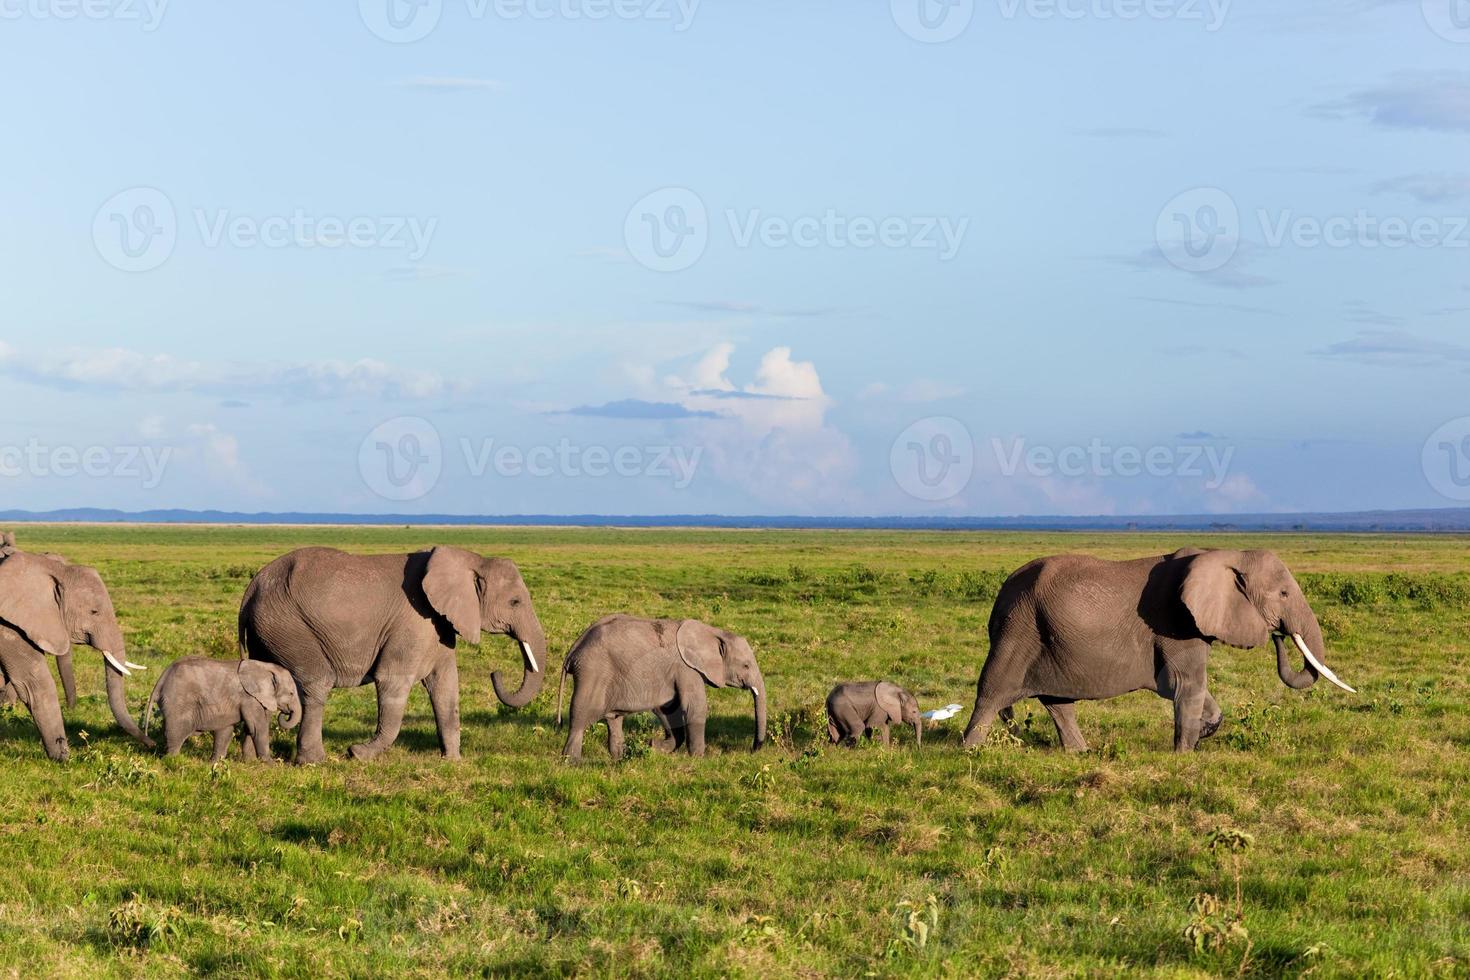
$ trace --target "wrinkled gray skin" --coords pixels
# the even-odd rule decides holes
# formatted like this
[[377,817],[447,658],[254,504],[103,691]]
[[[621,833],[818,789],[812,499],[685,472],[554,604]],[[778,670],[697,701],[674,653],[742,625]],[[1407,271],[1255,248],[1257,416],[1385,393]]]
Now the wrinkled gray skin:
[[1296,580],[1272,552],[1186,549],[1167,555],[1116,563],[1078,554],[1037,559],[1016,571],[1001,588],[989,619],[990,652],[979,678],[976,703],[962,743],[967,747],[982,743],[997,716],[1009,723],[1011,704],[1036,696],[1052,717],[1064,749],[1084,752],[1087,746],[1076,724],[1074,702],[1111,698],[1142,689],[1174,701],[1176,751],[1189,751],[1220,727],[1223,712],[1207,690],[1207,665],[1212,641],[1252,649],[1274,636],[1279,678],[1293,690],[1312,686],[1319,674],[1309,663],[1297,671],[1289,661],[1283,635],[1300,634],[1318,658],[1325,656],[1321,629]]
[[[37,726],[46,754],[55,761],[65,761],[70,755],[56,687],[46,657],[56,656],[69,707],[75,703],[75,684],[71,662],[72,643],[80,643],[112,656],[116,663],[126,665],[126,647],[108,591],[94,567],[69,564],[55,556],[37,555],[15,549],[10,536],[6,553],[0,556],[0,676],[4,682],[0,702],[25,704]],[[127,709],[123,675],[112,663],[103,662],[109,705],[119,725],[141,743],[150,747],[154,744],[134,723]]]
[[607,722],[610,756],[619,760],[624,752],[623,716],[652,710],[665,730],[665,738],[654,745],[657,750],[670,753],[685,745],[692,756],[704,755],[708,705],[706,687],[749,689],[754,699],[755,731],[753,750],[760,749],[766,738],[767,708],[764,681],[750,645],[743,637],[695,620],[647,619],[614,614],[595,623],[577,640],[565,658],[558,693],[558,726],[561,722],[562,689],[568,673],[576,679],[570,707],[570,733],[562,754],[573,759],[580,759],[585,731],[600,720]]
[[915,697],[898,685],[887,681],[867,681],[839,683],[829,694],[826,703],[828,718],[828,733],[832,744],[856,745],[859,739],[875,731],[879,733],[885,748],[891,744],[890,725],[897,723],[912,725],[916,736],[916,745],[922,745],[922,722]]
[[523,707],[535,697],[542,684],[547,643],[523,578],[514,563],[453,548],[440,547],[407,555],[352,555],[329,548],[301,548],[274,561],[259,572],[245,593],[239,617],[241,657],[280,664],[289,671],[300,689],[304,715],[298,734],[297,763],[317,763],[326,759],[322,739],[323,708],[332,689],[375,684],[379,715],[374,739],[348,749],[354,759],[372,759],[391,746],[398,736],[411,686],[422,682],[429,696],[444,757],[460,758],[459,689],[455,648],[458,637],[478,645],[482,631],[507,635],[521,643],[525,672],[519,690],[507,691],[497,671],[491,677],[496,696],[509,707]]
[[222,661],[203,658],[185,658],[174,662],[162,673],[149,698],[141,725],[144,732],[149,729],[155,704],[163,710],[165,755],[177,755],[186,739],[199,732],[213,733],[213,763],[224,759],[237,724],[244,724],[243,757],[271,761],[269,726],[274,715],[281,714],[283,728],[291,729],[301,722],[302,710],[295,682],[285,667],[248,660]]

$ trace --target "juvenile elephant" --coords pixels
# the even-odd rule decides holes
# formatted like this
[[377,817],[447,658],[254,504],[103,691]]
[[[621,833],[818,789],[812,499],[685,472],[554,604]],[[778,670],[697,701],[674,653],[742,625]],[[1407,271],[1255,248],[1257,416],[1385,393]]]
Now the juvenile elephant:
[[890,725],[895,723],[912,724],[918,745],[922,745],[922,722],[915,697],[897,684],[887,681],[867,681],[838,684],[829,694],[826,703],[828,718],[828,733],[832,744],[856,745],[859,739],[874,731],[879,731],[884,747],[891,745]]
[[[1352,692],[1315,654],[1324,649],[1321,628],[1298,583],[1277,556],[1268,551],[1182,549],[1171,554],[1128,561],[1107,561],[1083,555],[1062,555],[1034,560],[1011,575],[1001,588],[989,619],[990,652],[979,678],[976,703],[962,743],[967,747],[982,743],[997,715],[1008,721],[1011,704],[1035,696],[1049,712],[1065,749],[1084,752],[1087,746],[1076,724],[1074,702],[1111,698],[1137,690],[1150,690],[1174,702],[1175,751],[1189,751],[1219,728],[1223,712],[1207,690],[1207,664],[1212,642],[1248,649],[1274,638],[1279,678],[1292,689],[1308,688],[1320,676]],[[1306,661],[1303,671],[1293,669],[1283,640],[1290,635]]]
[[4,681],[0,701],[21,701],[31,713],[48,756],[57,762],[68,759],[69,749],[57,691],[46,657],[56,657],[69,705],[75,702],[75,689],[70,660],[72,643],[82,643],[101,652],[105,663],[106,690],[111,711],[120,726],[141,743],[151,747],[154,743],[134,724],[126,705],[124,678],[143,666],[126,660],[126,647],[109,594],[98,572],[89,566],[69,564],[55,556],[38,555],[12,549],[0,558],[0,675]]
[[524,581],[515,563],[445,546],[407,555],[352,555],[330,548],[301,548],[273,561],[257,574],[244,595],[239,617],[241,657],[280,664],[290,672],[301,692],[304,713],[298,734],[297,763],[323,762],[322,727],[325,702],[333,688],[376,685],[378,716],[375,738],[348,750],[355,759],[372,759],[391,746],[398,736],[410,689],[420,681],[428,692],[444,757],[460,758],[459,690],[455,649],[458,637],[478,645],[482,631],[507,635],[519,641],[526,669],[519,690],[505,690],[498,671],[490,677],[497,697],[509,707],[523,707],[533,699],[542,685],[546,641]]
[[199,731],[213,733],[213,763],[224,759],[237,723],[246,727],[242,750],[244,757],[271,761],[269,726],[274,715],[283,714],[282,725],[288,730],[299,725],[303,711],[294,680],[282,666],[254,661],[223,661],[194,657],[177,660],[163,672],[148,699],[141,728],[148,731],[156,704],[164,714],[165,755],[177,755],[184,742]]
[[616,614],[599,620],[585,631],[566,656],[559,685],[557,723],[561,723],[562,688],[569,673],[576,679],[570,709],[570,733],[562,755],[580,759],[585,731],[601,719],[607,723],[609,751],[614,760],[622,758],[624,747],[622,718],[629,714],[652,710],[664,728],[665,738],[655,746],[661,751],[671,752],[686,744],[691,755],[703,756],[708,705],[705,686],[749,689],[754,700],[755,732],[753,749],[759,750],[766,739],[767,709],[764,681],[749,642],[743,637],[695,620],[648,619]]

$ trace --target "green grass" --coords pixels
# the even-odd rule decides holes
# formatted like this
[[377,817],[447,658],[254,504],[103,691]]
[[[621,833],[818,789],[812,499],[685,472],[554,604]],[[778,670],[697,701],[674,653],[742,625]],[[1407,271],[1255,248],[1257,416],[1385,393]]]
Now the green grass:
[[[648,754],[651,719],[630,728],[630,760],[610,764],[599,727],[579,768],[560,764],[554,678],[527,710],[502,709],[487,688],[491,669],[517,668],[514,645],[500,638],[461,652],[465,762],[441,762],[426,697],[416,690],[398,747],[375,764],[343,762],[341,752],[373,729],[372,689],[336,692],[328,706],[326,766],[207,765],[207,736],[168,762],[134,746],[109,719],[97,656],[79,652],[80,705],[68,715],[72,763],[46,762],[24,709],[0,710],[0,975],[538,975],[957,976],[1032,975],[1465,975],[1470,972],[1470,581],[1465,537],[964,534],[511,529],[171,528],[22,526],[21,545],[96,564],[107,579],[135,660],[154,669],[189,653],[233,658],[236,604],[252,573],[273,556],[306,543],[385,552],[447,542],[519,561],[558,659],[588,622],[613,611],[703,618],[744,633],[754,642],[769,685],[775,746],[750,754],[750,699],[738,692],[712,693],[711,754],[702,760]],[[1038,706],[1018,706],[1022,732],[969,753],[957,747],[983,657],[990,601],[1007,572],[1036,555],[1079,550],[1116,558],[1198,545],[1273,547],[1299,575],[1325,626],[1328,661],[1360,696],[1323,685],[1303,695],[1280,685],[1269,650],[1215,652],[1210,676],[1227,724],[1193,756],[1173,756],[1170,705],[1147,693],[1079,708],[1092,753],[1065,756]],[[927,735],[923,748],[828,750],[820,711],[833,681],[888,676],[915,690],[925,708],[960,701],[967,711]]]

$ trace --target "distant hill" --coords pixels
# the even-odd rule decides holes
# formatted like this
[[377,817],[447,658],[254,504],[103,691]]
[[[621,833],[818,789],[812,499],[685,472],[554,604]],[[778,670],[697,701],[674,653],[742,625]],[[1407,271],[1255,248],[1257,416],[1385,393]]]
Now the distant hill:
[[692,515],[640,516],[596,515],[445,515],[345,514],[293,512],[254,514],[218,511],[156,510],[136,512],[89,508],[39,512],[16,510],[0,511],[0,522],[182,523],[237,524],[568,526],[610,527],[673,527],[819,529],[1010,530],[1143,531],[1179,530],[1206,531],[1294,532],[1309,531],[1426,533],[1470,532],[1470,508],[1460,508],[1330,513],[1143,516],[1039,517],[823,517]]

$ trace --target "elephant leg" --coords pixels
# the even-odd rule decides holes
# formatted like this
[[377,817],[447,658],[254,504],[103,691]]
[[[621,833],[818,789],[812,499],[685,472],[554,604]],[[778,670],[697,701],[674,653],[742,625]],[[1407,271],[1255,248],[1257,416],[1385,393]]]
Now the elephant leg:
[[1207,690],[1205,694],[1199,739],[1204,739],[1214,735],[1219,729],[1223,721],[1223,710]]
[[682,743],[682,726],[676,731],[668,713],[661,708],[656,708],[653,712],[664,731],[664,738],[654,741],[653,748],[657,751],[666,754],[676,751]]
[[1015,721],[1013,705],[1003,708],[998,715],[998,719],[1005,725],[1006,729],[1013,737],[1020,738],[1022,734],[1021,726]]
[[1188,752],[1194,749],[1200,737],[1202,726],[1202,716],[1206,691],[1202,683],[1189,679],[1180,682],[1176,687],[1174,704],[1175,710],[1175,732],[1174,751],[1179,752]]
[[610,757],[616,761],[620,760],[624,757],[625,745],[623,726],[623,719],[621,715],[609,715],[604,719],[608,730],[608,748]]
[[349,757],[363,762],[378,757],[395,742],[400,731],[409,693],[413,682],[396,676],[382,678],[376,682],[378,712],[377,729],[374,738],[368,742],[354,745],[349,748]]
[[[256,740],[247,733],[247,737],[242,738],[242,759],[249,761],[255,761],[257,758]],[[271,761],[268,747],[269,741],[267,737],[267,751],[266,760]]]
[[571,704],[569,719],[569,734],[563,750],[563,756],[570,759],[579,760],[582,754],[583,740],[587,729],[596,723],[599,713],[592,709],[587,699],[578,700],[577,696],[583,692],[580,681]]
[[424,679],[423,684],[428,694],[435,719],[442,755],[449,760],[460,760],[460,729],[459,688],[456,661],[451,651],[442,655],[435,669]]
[[[978,681],[975,704],[962,741],[962,747],[970,748],[984,743],[996,718],[1027,694],[1017,686],[1023,683],[1026,671],[1039,654],[1033,640],[1019,639],[1010,636],[992,637],[992,650],[985,663]],[[1006,724],[1011,724],[1011,713],[1006,713]]]
[[699,757],[705,754],[705,733],[708,710],[708,702],[702,678],[692,670],[686,670],[676,683],[681,710],[684,716],[689,751],[691,756]]
[[841,735],[835,722],[829,717],[827,728],[829,738],[829,742],[833,745],[837,745],[841,740]]
[[213,738],[213,752],[210,763],[218,763],[226,757],[229,746],[233,738],[234,732],[233,726],[215,729],[212,734]]
[[[190,724],[181,717],[175,717],[165,714],[164,721],[164,740],[166,756],[174,756],[179,754],[184,743],[194,734],[194,730]],[[182,710],[175,713],[182,716]]]
[[982,695],[978,699],[962,741],[962,746],[968,748],[984,743],[995,720],[1008,710],[1015,701],[1020,700],[1020,695],[1008,695],[1004,700]]
[[322,734],[325,704],[332,687],[331,681],[303,685],[298,679],[298,686],[302,704],[302,720],[298,730],[298,746],[295,762],[299,765],[323,763],[326,759]]
[[57,689],[49,667],[42,654],[27,650],[7,659],[4,669],[8,682],[7,686],[30,713],[39,733],[44,751],[51,760],[63,762],[69,758],[69,745],[61,712]]
[[1054,724],[1063,749],[1068,752],[1086,752],[1088,746],[1077,725],[1074,701],[1045,697],[1040,697],[1040,701],[1046,709]]

